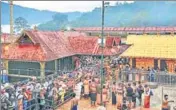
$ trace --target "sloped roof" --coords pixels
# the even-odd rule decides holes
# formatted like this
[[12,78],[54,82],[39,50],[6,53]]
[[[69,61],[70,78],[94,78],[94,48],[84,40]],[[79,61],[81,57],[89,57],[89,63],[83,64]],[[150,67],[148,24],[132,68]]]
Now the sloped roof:
[[[31,38],[35,45],[38,45],[39,43],[41,50],[39,51],[39,50],[32,47],[26,46],[22,48],[19,48],[19,45],[16,45],[10,44],[13,45],[13,49],[10,49],[7,54],[7,55],[11,55],[9,54],[13,53],[12,56],[14,57],[6,56],[6,57],[11,59],[11,58],[15,60],[15,59],[19,60],[17,59],[23,60],[23,56],[26,60],[43,61],[47,61],[56,59],[68,56],[70,56],[76,54],[72,52],[72,49],[69,43],[67,38],[63,36],[63,32],[58,32],[40,31],[31,30],[29,31],[24,31],[24,34],[26,34]],[[30,54],[28,57],[27,53],[24,57],[23,53],[27,52],[28,49],[31,49],[29,52],[33,50],[32,49],[34,49],[33,51],[40,52],[44,53],[41,55],[43,55],[42,59],[38,58],[36,53],[33,57],[32,59]],[[15,50],[16,49],[18,50]]]
[[98,42],[98,37],[93,37],[79,36],[73,36],[75,37],[70,37],[68,38],[70,42],[70,44],[72,47],[75,53],[80,54],[92,54],[95,47]]
[[[139,33],[144,32],[176,32],[176,27],[106,27],[105,26],[104,31],[118,31],[122,32],[120,31],[129,32],[141,32]],[[79,31],[101,31],[101,27],[84,27],[80,28],[74,28],[74,30]]]
[[[80,54],[98,55],[101,55],[102,51],[101,50],[100,44],[99,46],[98,41],[99,37],[95,36],[86,36],[78,37],[80,36],[77,36],[73,37],[69,37],[69,40],[72,47],[75,53]],[[120,41],[120,38],[118,37],[112,37],[108,36],[110,37],[106,37],[106,43],[104,49],[104,55],[108,56],[109,55],[114,55],[119,54],[123,51],[121,50],[125,51],[129,46],[124,46],[124,45],[119,48],[116,46],[111,46],[113,45],[113,41],[115,41],[118,45]]]
[[[2,48],[6,51],[5,52],[2,56],[2,58],[7,59],[15,60],[30,61],[49,61],[61,58],[78,54],[91,55],[100,55],[101,53],[101,49],[99,46],[98,41],[99,37],[96,36],[92,37],[85,35],[87,34],[76,32],[64,32],[60,31],[58,32],[30,30],[26,30],[21,34],[21,38],[22,37],[27,35],[30,38],[33,43],[34,44],[25,44],[19,45],[18,42],[18,38],[15,43],[9,45],[7,50],[5,50],[6,47]],[[104,55],[112,55],[119,54],[120,50],[119,48],[113,46],[108,48],[107,44],[104,48]],[[112,37],[107,37],[107,39],[114,39],[112,40],[118,43],[120,42],[120,38]],[[124,45],[123,47],[120,48],[124,48]]]
[[159,35],[161,36],[153,35],[129,35],[127,38],[127,44],[132,44],[132,46],[128,48],[125,52],[120,55],[123,57],[139,57],[152,58],[169,59],[176,59],[176,36],[166,35]]
[[45,56],[43,52],[43,51],[40,46],[29,45],[23,46],[18,46],[18,44],[15,44],[8,46],[8,52],[6,51],[5,53],[3,50],[2,58],[5,59],[13,60],[28,61],[43,61],[45,60]]

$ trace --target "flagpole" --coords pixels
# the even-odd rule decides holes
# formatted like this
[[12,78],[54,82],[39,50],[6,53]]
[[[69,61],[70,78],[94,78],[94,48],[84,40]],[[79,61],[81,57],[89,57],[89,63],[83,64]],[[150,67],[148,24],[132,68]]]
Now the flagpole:
[[[1,95],[2,97],[1,92],[1,88],[2,90],[1,85],[1,78],[2,80],[1,76],[2,70],[2,66],[1,61],[2,63],[1,55],[2,57],[1,53],[2,55],[2,47],[1,43],[2,45],[1,40],[2,36],[1,27],[0,28],[0,110],[1,110],[2,105],[1,102]],[[1,15],[0,17],[0,25],[1,23]],[[0,2],[0,7],[1,7],[1,0]],[[1,12],[1,8],[0,8],[0,12]]]
[[104,63],[104,55],[103,57],[104,51],[104,0],[102,2],[102,23],[101,36],[101,49],[102,49],[101,53],[102,51],[101,56],[101,70],[100,68],[101,76],[101,103],[103,106],[103,99],[102,92],[104,80],[104,75],[103,71]]

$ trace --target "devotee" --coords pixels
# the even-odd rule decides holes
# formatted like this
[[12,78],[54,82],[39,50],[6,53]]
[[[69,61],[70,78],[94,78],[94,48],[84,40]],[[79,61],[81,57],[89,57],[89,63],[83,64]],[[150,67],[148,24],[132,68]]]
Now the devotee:
[[32,91],[31,93],[30,87],[27,87],[26,93],[28,97],[27,98],[28,104],[27,102],[28,108],[31,104],[32,96]]
[[106,103],[108,102],[108,91],[105,85],[103,85],[102,94],[102,101],[104,106],[106,107]]
[[126,89],[126,94],[127,100],[129,104],[129,108],[131,108],[132,99],[133,93],[133,88],[132,88],[130,83],[128,83],[128,85]]
[[93,77],[92,82],[90,86],[90,94],[91,102],[91,106],[95,106],[96,98],[96,92],[97,92],[96,88],[96,84],[94,79]]
[[87,76],[84,81],[84,96],[87,100],[89,96],[89,78]]
[[120,110],[122,106],[123,100],[123,87],[121,86],[123,86],[120,82],[117,86],[117,90],[116,88],[117,92],[116,96],[117,100],[116,99],[117,103],[117,109],[119,109]]
[[168,94],[164,95],[164,99],[162,103],[162,110],[170,110],[169,107],[170,109],[169,105],[169,102],[175,102],[173,100],[169,101],[168,100],[168,95],[166,95]]
[[44,108],[45,103],[45,99],[44,95],[45,93],[45,89],[43,87],[40,92],[40,110],[43,110]]
[[26,92],[26,89],[24,87],[22,91],[23,97],[23,108],[24,110],[27,109],[28,96]]
[[140,81],[138,83],[137,92],[136,90],[137,94],[137,100],[135,101],[139,102],[136,104],[139,106],[141,106],[142,99],[142,95],[144,91],[144,89]]
[[2,106],[1,104],[2,110],[8,110],[8,106],[11,105],[11,102],[10,102],[5,94],[5,89],[3,89],[0,91],[1,93],[1,100],[2,104],[1,102]]
[[71,109],[69,110],[78,110],[78,99],[76,98],[76,94],[74,92],[72,96],[74,97],[73,98],[71,101]]
[[101,87],[100,80],[97,85],[97,96],[96,100],[97,100],[96,102],[99,106],[101,103]]
[[112,89],[112,105],[116,105],[116,82],[113,82]]
[[17,95],[18,103],[18,110],[23,110],[23,97],[22,90],[20,88]]
[[132,87],[133,91],[132,100],[132,108],[135,108],[136,106],[136,93],[137,91],[136,82],[133,82],[133,86]]
[[153,94],[151,90],[148,86],[149,85],[145,85],[143,97],[144,106],[143,104],[144,108],[150,108],[150,98]]

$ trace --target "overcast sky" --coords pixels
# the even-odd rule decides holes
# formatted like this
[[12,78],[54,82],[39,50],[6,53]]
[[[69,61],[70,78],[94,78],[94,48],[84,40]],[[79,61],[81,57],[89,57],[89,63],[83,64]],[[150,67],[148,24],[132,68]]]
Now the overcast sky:
[[[100,7],[101,5],[101,1],[14,1],[14,5],[15,4],[25,7],[33,8],[41,10],[47,10],[61,12],[67,12],[78,11],[85,12],[93,10],[96,7]],[[117,1],[110,1],[110,5],[115,5]],[[127,1],[128,3],[132,3],[134,1]],[[119,1],[120,3],[124,3],[124,1]]]

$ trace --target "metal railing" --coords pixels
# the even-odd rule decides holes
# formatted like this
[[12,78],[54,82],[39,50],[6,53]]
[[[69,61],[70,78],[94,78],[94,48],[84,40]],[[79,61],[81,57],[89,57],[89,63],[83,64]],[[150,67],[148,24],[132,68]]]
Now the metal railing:
[[140,71],[135,70],[137,71],[123,71],[119,72],[119,79],[125,81],[137,81],[148,82],[152,82],[162,85],[176,85],[176,74],[167,73],[165,72],[158,72],[152,73],[149,71],[144,71],[138,70]]
[[[46,96],[45,99],[43,99],[45,103],[44,105],[40,105],[42,104],[40,103],[42,99],[39,97],[34,97],[32,100],[28,101],[23,100],[23,105],[26,105],[25,107],[23,106],[23,110],[42,110],[41,108],[47,109],[51,109],[53,110],[57,109],[62,105],[68,101],[72,99],[72,94],[74,93],[73,89],[69,88],[71,89],[67,89],[64,95],[64,99],[62,102],[61,97],[61,95],[59,95],[57,102],[56,100],[55,102],[53,97],[50,97],[50,98]],[[15,107],[8,107],[8,110],[20,110],[18,109],[19,107],[18,103],[16,100],[15,105]],[[85,77],[84,76],[84,73],[82,76],[77,78],[75,81],[77,83],[79,83],[81,78]],[[34,93],[31,93],[35,96],[37,96],[41,93],[35,91],[31,91]],[[56,76],[55,78],[57,78]],[[15,99],[17,100],[17,98]],[[27,104],[24,104],[25,103]]]

